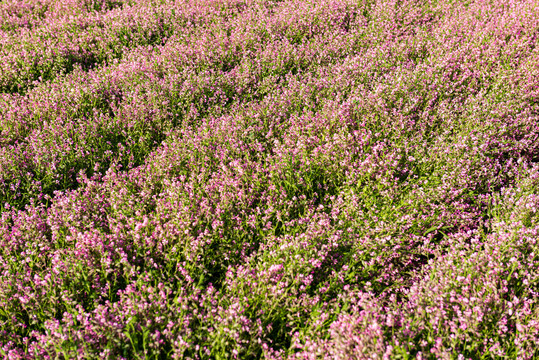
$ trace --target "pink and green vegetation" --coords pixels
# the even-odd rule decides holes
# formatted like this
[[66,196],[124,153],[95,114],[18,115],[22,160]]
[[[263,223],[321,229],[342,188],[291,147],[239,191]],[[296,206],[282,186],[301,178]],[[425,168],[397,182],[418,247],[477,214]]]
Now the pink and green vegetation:
[[534,0],[25,0],[0,1],[0,355],[6,359],[533,359],[539,357],[539,2]]

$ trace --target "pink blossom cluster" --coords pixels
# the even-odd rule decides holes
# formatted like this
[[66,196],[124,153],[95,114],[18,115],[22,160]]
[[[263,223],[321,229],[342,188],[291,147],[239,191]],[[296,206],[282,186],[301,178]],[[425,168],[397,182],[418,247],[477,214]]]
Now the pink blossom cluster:
[[534,0],[129,0],[11,0],[0,3],[0,357],[7,359],[480,359],[539,359],[539,4]]

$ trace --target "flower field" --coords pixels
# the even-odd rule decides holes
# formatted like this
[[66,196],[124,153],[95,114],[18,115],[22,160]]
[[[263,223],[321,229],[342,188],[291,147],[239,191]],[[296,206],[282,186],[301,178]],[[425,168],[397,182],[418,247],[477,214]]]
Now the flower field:
[[539,0],[1,0],[0,11],[0,359],[343,359],[539,359]]

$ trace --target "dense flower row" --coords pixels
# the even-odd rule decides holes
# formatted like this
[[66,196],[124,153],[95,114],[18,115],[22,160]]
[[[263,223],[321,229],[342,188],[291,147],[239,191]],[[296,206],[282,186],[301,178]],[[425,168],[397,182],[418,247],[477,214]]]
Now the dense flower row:
[[4,62],[0,104],[0,354],[9,359],[57,358],[324,359],[416,359],[536,358],[539,339],[539,239],[539,72],[538,61],[539,8],[534,1],[479,0],[462,2],[410,0],[210,1],[104,3],[67,18],[40,10],[45,2],[4,4],[2,10],[32,21],[3,20],[2,57],[23,62]]
[[0,89],[4,92],[12,92],[21,93],[43,81],[49,80],[70,72],[79,67],[86,70],[122,57],[130,49],[140,46],[150,46],[163,44],[170,37],[176,33],[181,37],[188,35],[193,27],[212,21],[212,13],[220,20],[233,15],[233,10],[228,11],[211,6],[201,7],[191,3],[183,4],[166,4],[162,5],[143,2],[139,4],[127,5],[107,12],[95,13],[84,13],[77,16],[71,16],[47,23],[36,29],[21,29],[21,31],[3,34],[2,47]]
[[73,0],[63,1],[53,0],[33,1],[7,0],[0,3],[0,31],[5,32],[16,32],[22,29],[35,29],[45,25],[60,21],[66,17],[84,15],[88,16],[94,11],[107,11],[122,5],[123,1],[107,0]]

